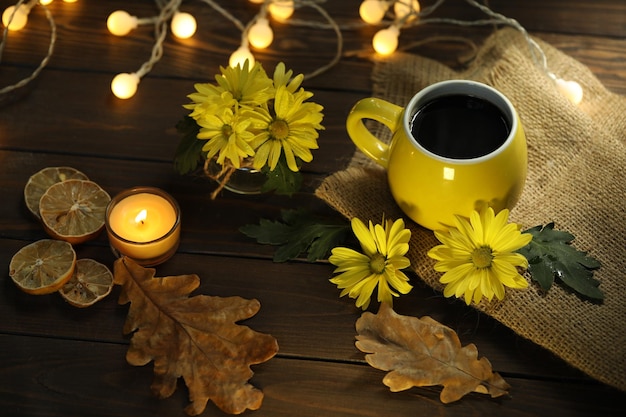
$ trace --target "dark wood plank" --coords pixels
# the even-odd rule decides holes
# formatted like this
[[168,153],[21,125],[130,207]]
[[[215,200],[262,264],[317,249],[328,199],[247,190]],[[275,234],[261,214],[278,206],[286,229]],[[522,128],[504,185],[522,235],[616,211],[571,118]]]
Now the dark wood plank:
[[[611,404],[625,400],[623,394],[598,385],[548,381],[531,381],[504,376],[512,387],[510,398],[493,399],[477,394],[471,394],[461,401],[444,406],[439,403],[439,387],[415,388],[406,392],[392,393],[381,383],[384,373],[362,364],[332,363],[294,359],[274,358],[264,364],[253,366],[255,374],[250,383],[264,391],[265,398],[261,409],[254,412],[255,416],[292,417],[295,409],[300,416],[393,416],[443,415],[451,417],[473,415],[493,415],[524,416],[547,415],[574,417],[601,415],[607,417],[622,415]],[[181,382],[172,397],[160,400],[151,396],[149,388],[152,378],[152,365],[133,367],[124,362],[125,346],[116,344],[89,343],[66,340],[8,335],[0,335],[0,366],[3,370],[3,376],[12,382],[0,391],[0,401],[12,417],[75,416],[108,416],[153,415],[184,416],[183,409],[187,404],[187,389]],[[210,402],[203,416],[226,416]],[[584,399],[590,397],[596,399],[592,405]]]
[[[73,73],[51,69],[44,72],[22,97],[4,105],[0,129],[10,131],[0,143],[0,149],[23,150],[64,154],[69,158],[73,155],[88,155],[109,158],[116,157],[132,160],[154,160],[171,163],[181,137],[174,126],[187,112],[182,106],[189,101],[186,96],[194,92],[193,83],[187,80],[169,80],[165,83],[156,78],[145,78],[136,97],[127,101],[119,100],[112,96],[110,89],[110,76],[101,74]],[[360,93],[344,93],[339,95],[331,92],[316,90],[314,100],[325,108],[323,123],[326,129],[321,132],[319,142],[320,150],[315,152],[314,163],[307,165],[307,169],[320,173],[333,171],[338,167],[337,162],[347,161],[355,149],[345,133],[345,119],[354,102],[367,95]],[[56,105],[60,100],[64,103],[60,113]]]
[[[51,67],[77,68],[90,72],[104,72],[111,74],[136,71],[149,58],[154,42],[154,34],[151,26],[141,26],[126,37],[117,37],[108,33],[106,22],[109,13],[117,9],[123,9],[139,17],[151,17],[157,13],[154,1],[146,0],[133,2],[117,1],[100,2],[87,0],[76,6],[55,2],[50,7],[58,27],[58,39]],[[173,76],[199,80],[205,78],[212,80],[220,65],[226,65],[230,54],[239,46],[241,34],[233,24],[201,2],[191,2],[182,8],[195,14],[199,27],[196,36],[187,40],[179,40],[170,35],[165,40],[163,57],[153,68],[151,74],[158,77]],[[283,60],[295,71],[305,73],[326,64],[333,58],[336,47],[336,41],[331,30],[318,30],[275,23],[276,41],[270,51],[254,51],[260,59],[273,67],[277,61]],[[37,56],[44,57],[48,39],[49,29],[41,11],[33,11],[33,25],[15,33],[11,33],[4,59],[5,63],[38,64]],[[259,8],[246,1],[234,2],[218,2],[245,25],[254,15]],[[349,2],[332,2],[325,5],[334,8],[333,13],[341,22],[347,17],[354,18],[355,6]],[[348,31],[344,40],[346,50],[361,48],[361,34],[357,31]],[[361,87],[367,87],[367,74],[353,71],[344,75],[346,81],[353,85],[358,81]],[[319,22],[324,22],[315,11],[309,8],[299,10],[302,20],[313,19]],[[3,8],[13,3],[3,0],[0,4]],[[83,51],[78,58],[73,52],[78,49]],[[310,54],[312,49],[316,50],[316,54]]]
[[542,31],[578,35],[583,34],[622,38],[626,37],[626,3],[618,1],[608,0],[585,1],[581,0],[572,1],[562,0],[534,0],[521,2],[502,0],[491,0],[487,2],[493,10],[516,19],[530,31]]
[[[154,186],[170,192],[181,206],[183,232],[180,252],[222,254],[272,257],[273,249],[259,245],[238,231],[241,226],[251,223],[257,223],[261,218],[278,219],[283,209],[304,207],[319,215],[337,219],[342,218],[310,193],[322,177],[318,176],[308,176],[308,181],[314,182],[305,184],[305,191],[297,193],[290,197],[267,194],[252,196],[244,196],[225,191],[215,200],[211,200],[210,193],[217,187],[214,182],[206,178],[177,175],[169,162],[127,161],[104,158],[90,158],[59,154],[35,153],[0,151],[0,159],[4,161],[7,169],[0,171],[0,178],[5,194],[4,204],[0,205],[0,235],[9,238],[25,240],[34,240],[46,237],[42,227],[26,208],[23,196],[23,189],[30,175],[47,166],[72,166],[82,171],[112,196],[125,189],[140,185]],[[89,245],[107,246],[107,237],[103,235]]]
[[[129,36],[121,38],[108,34],[105,23],[108,14],[117,9],[124,9],[140,17],[153,16],[156,12],[155,3],[149,0],[135,1],[130,5],[122,0],[103,2],[85,0],[74,4],[54,2],[50,6],[58,26],[59,35],[50,67],[72,68],[94,73],[105,72],[109,81],[116,73],[136,71],[149,57],[154,41],[153,31],[148,27],[140,27]],[[564,34],[591,38],[585,41],[595,50],[604,51],[604,42],[594,42],[594,37],[603,36],[622,46],[626,35],[626,6],[623,2],[608,0],[599,2],[555,0],[525,2],[491,1],[493,10],[519,20],[530,33],[547,33],[557,44],[566,38]],[[185,4],[185,9],[195,14],[200,25],[197,35],[187,40],[174,40],[171,35],[166,38],[163,57],[147,77],[168,77],[185,78],[200,82],[211,79],[221,65],[225,65],[229,55],[239,46],[239,32],[230,22],[220,17],[203,2]],[[281,59],[297,72],[307,73],[328,63],[334,54],[336,42],[332,31],[274,24],[276,43],[267,51],[254,51],[259,60],[271,68]],[[22,31],[10,34],[3,58],[4,65],[36,65],[45,54],[49,29],[42,12],[35,9],[31,18],[32,22]],[[370,89],[368,60],[344,58],[342,64],[321,77],[310,80],[309,87],[366,91]],[[449,25],[423,25],[402,31],[401,41],[407,42],[435,35],[456,35],[481,39],[486,31],[477,29],[462,29]],[[371,38],[378,28],[374,27],[343,30],[344,51],[352,53],[359,51],[372,57]],[[449,0],[433,16],[469,20],[483,18],[483,14],[461,1]],[[340,25],[358,22],[358,0],[350,2],[325,2],[324,5]],[[246,1],[238,2],[224,2],[224,6],[245,24],[252,17],[257,9]],[[417,51],[453,64],[457,50],[451,50],[443,44],[434,48],[424,48]],[[301,20],[321,20],[315,11],[309,8],[298,9]],[[14,2],[3,0],[0,5],[3,9]],[[578,53],[581,49],[572,49],[571,53],[576,58]],[[7,79],[16,81],[20,78],[8,74]],[[616,55],[623,57],[623,46]],[[74,50],[81,50],[80,56],[74,55]]]
[[[209,82],[240,42],[237,29],[201,2],[184,2],[183,8],[194,13],[201,24],[197,37],[182,42],[167,36],[163,58],[142,81],[137,95],[128,102],[114,99],[108,85],[116,73],[136,70],[148,57],[154,41],[151,28],[140,28],[127,38],[116,38],[106,32],[105,21],[109,12],[122,7],[143,17],[156,14],[155,1],[82,0],[71,5],[57,0],[50,7],[58,27],[58,39],[53,59],[41,75],[25,88],[0,98],[0,182],[4,199],[0,209],[0,264],[6,265],[19,247],[46,236],[24,207],[22,191],[28,176],[44,166],[69,165],[81,169],[112,194],[137,184],[158,186],[172,193],[183,209],[183,236],[178,254],[157,269],[157,276],[199,273],[202,283],[196,293],[260,299],[262,310],[244,324],[277,337],[281,350],[272,361],[255,367],[254,383],[266,392],[265,404],[255,415],[272,416],[501,415],[608,416],[621,415],[626,394],[595,382],[553,355],[461,302],[445,299],[412,275],[413,292],[394,303],[398,313],[414,316],[430,315],[457,331],[463,344],[473,343],[512,386],[510,398],[493,400],[474,394],[453,405],[440,405],[438,387],[393,394],[381,383],[384,373],[368,367],[354,344],[354,325],[361,313],[349,299],[339,299],[339,291],[328,281],[334,268],[326,262],[308,263],[301,260],[280,264],[270,261],[274,248],[257,244],[237,231],[241,225],[277,216],[283,208],[309,207],[317,213],[340,217],[311,194],[322,177],[345,166],[354,149],[345,133],[344,120],[354,101],[371,94],[370,74],[374,64],[370,41],[377,28],[344,29],[345,53],[339,65],[304,84],[325,108],[325,127],[313,162],[305,167],[306,187],[291,198],[270,195],[240,196],[225,192],[214,202],[207,196],[215,185],[200,176],[180,176],[172,170],[172,155],[179,138],[173,126],[185,112],[182,107],[195,82]],[[123,360],[129,338],[121,333],[128,307],[116,305],[119,288],[107,299],[88,309],[74,309],[55,294],[37,297],[23,294],[6,275],[0,277],[0,406],[13,416],[183,415],[188,393],[182,383],[172,399],[160,401],[150,396],[151,366],[132,368]],[[619,0],[529,0],[522,2],[489,0],[492,9],[520,21],[530,32],[586,64],[611,91],[626,95],[626,2]],[[255,53],[268,69],[282,60],[297,72],[309,72],[331,59],[336,43],[331,31],[275,24],[276,42],[270,50]],[[10,34],[0,67],[0,88],[29,74],[46,52],[49,28],[39,7],[34,9],[26,31]],[[401,43],[443,34],[465,37],[479,44],[493,28],[468,29],[441,25],[425,25],[402,31]],[[412,51],[453,66],[468,52],[458,44],[424,44]],[[104,235],[77,248],[80,257],[91,257],[111,266],[114,259]],[[435,16],[476,20],[483,16],[463,1],[448,0]],[[357,21],[358,0],[322,3],[341,24]],[[259,8],[246,1],[217,0],[245,23]],[[305,20],[320,19],[312,9],[300,9],[295,16]],[[205,415],[224,415],[211,404]],[[16,1],[0,0],[1,10]]]
[[[295,262],[281,264],[265,260],[212,256],[186,255],[178,252],[171,260],[157,268],[157,276],[199,274],[202,284],[195,293],[226,297],[235,295],[261,301],[262,309],[256,316],[245,322],[254,329],[278,338],[281,357],[321,358],[334,361],[363,361],[363,355],[354,347],[355,323],[361,313],[348,298],[340,299],[338,291],[328,280],[332,275],[332,266],[322,262],[315,264]],[[418,317],[428,315],[453,328],[459,335],[463,344],[473,343],[478,346],[480,355],[488,358],[496,370],[509,374],[540,375],[544,378],[588,379],[552,354],[521,338],[503,326],[462,303],[445,299],[413,276],[414,291],[395,302],[397,313]],[[65,303],[57,294],[34,296],[21,293],[7,277],[2,279],[2,292],[0,296],[0,315],[6,318],[0,324],[0,333],[11,333],[119,343],[126,343],[127,339],[121,332],[128,306],[116,306],[118,287],[107,299],[87,309],[77,309]],[[112,267],[113,257],[107,247],[77,247],[78,257],[90,257]],[[8,264],[10,257],[25,243],[18,241],[0,240],[0,262]],[[377,309],[374,303],[371,310]]]

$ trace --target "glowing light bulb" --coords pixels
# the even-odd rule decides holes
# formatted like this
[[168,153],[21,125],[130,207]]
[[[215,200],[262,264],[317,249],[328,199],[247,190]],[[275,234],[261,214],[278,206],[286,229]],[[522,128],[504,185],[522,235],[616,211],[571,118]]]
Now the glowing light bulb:
[[229,64],[231,67],[235,67],[239,65],[243,67],[246,60],[249,61],[249,69],[255,64],[255,60],[248,47],[243,45],[230,55]]
[[137,27],[138,23],[137,17],[131,15],[123,10],[117,10],[110,14],[107,20],[107,27],[112,34],[118,36],[124,36]]
[[69,3],[73,3],[77,1],[78,0],[63,0],[64,2]]
[[283,21],[289,18],[293,14],[294,10],[294,0],[273,0],[268,7],[269,12],[273,18],[279,21]]
[[407,19],[408,22],[416,18],[418,13],[420,12],[420,5],[418,0],[411,0],[410,2],[405,0],[406,1],[396,1],[394,4],[394,13],[397,19],[404,19],[407,15],[411,15]]
[[197,26],[196,20],[191,14],[182,12],[176,12],[173,17],[171,23],[171,29],[174,35],[181,39],[186,39],[191,37],[196,32]]
[[2,22],[9,30],[13,31],[17,31],[22,29],[26,24],[28,20],[28,15],[30,11],[30,8],[24,4],[21,4],[15,11],[15,6],[10,6],[3,12],[2,17]]
[[564,80],[558,77],[555,81],[558,89],[569,101],[575,105],[577,105],[582,101],[583,95],[583,90],[581,86],[577,82]]
[[380,30],[374,35],[373,42],[373,46],[376,52],[382,55],[388,55],[392,53],[396,50],[398,45],[399,30],[400,29],[393,25],[388,28]]
[[139,76],[135,73],[120,73],[114,77],[111,83],[111,90],[115,96],[121,99],[127,99],[131,97],[136,93],[138,85],[140,80]]
[[252,3],[256,4],[260,4],[264,2],[266,0],[248,0]]
[[273,39],[273,32],[271,28],[267,19],[263,18],[259,18],[250,28],[248,34],[248,40],[253,47],[260,49],[265,49],[272,43]]
[[366,0],[361,3],[359,10],[359,15],[363,21],[369,24],[378,24],[383,18],[387,10],[388,6],[386,2],[379,0]]
[[53,0],[39,0],[39,3],[44,6],[49,4],[52,3]]

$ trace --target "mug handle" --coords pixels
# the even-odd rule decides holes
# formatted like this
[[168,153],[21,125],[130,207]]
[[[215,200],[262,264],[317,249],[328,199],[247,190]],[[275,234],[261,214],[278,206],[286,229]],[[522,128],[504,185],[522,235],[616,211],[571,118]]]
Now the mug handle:
[[347,117],[346,123],[346,127],[348,134],[353,142],[364,154],[386,169],[388,167],[389,149],[389,145],[381,141],[370,132],[363,123],[363,119],[371,119],[381,123],[395,133],[399,126],[401,128],[401,116],[404,108],[381,99],[372,97],[359,100],[353,107]]

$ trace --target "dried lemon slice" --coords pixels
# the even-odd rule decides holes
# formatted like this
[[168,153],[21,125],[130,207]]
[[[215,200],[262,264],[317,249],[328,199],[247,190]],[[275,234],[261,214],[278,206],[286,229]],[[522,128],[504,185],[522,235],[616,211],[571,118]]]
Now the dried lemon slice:
[[9,275],[17,286],[23,291],[30,294],[48,294],[58,290],[72,277],[76,262],[76,254],[71,244],[64,241],[45,239],[30,244],[19,250],[12,258],[9,265]]
[[69,303],[74,306],[81,308],[91,306],[108,295],[111,291],[113,287],[113,276],[108,267],[92,259],[85,258],[77,260],[73,275],[62,287],[59,291],[60,295]]
[[70,167],[47,167],[32,175],[27,182],[24,188],[24,197],[26,205],[29,210],[35,217],[40,218],[39,207],[40,198],[51,185],[71,179],[77,179],[88,180],[87,176],[78,170]]
[[39,208],[42,222],[45,230],[51,237],[69,242],[73,244],[79,244],[96,237],[104,227],[106,209],[111,197],[97,184],[91,181],[74,179],[57,183],[49,187],[40,199]]

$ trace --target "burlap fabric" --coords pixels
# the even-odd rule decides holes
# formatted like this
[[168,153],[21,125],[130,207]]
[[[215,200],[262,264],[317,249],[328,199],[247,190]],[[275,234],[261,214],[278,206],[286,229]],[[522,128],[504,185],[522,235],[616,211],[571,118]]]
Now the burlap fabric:
[[[578,81],[584,89],[584,101],[576,107],[557,91],[554,84],[531,58],[527,41],[520,33],[511,29],[501,29],[490,36],[481,46],[475,59],[467,69],[457,72],[432,60],[410,54],[396,54],[390,59],[376,62],[373,74],[374,95],[404,106],[415,92],[434,82],[456,78],[477,80],[493,86],[505,94],[517,109],[526,131],[529,150],[529,174],[521,200],[511,213],[511,220],[521,224],[526,228],[554,221],[557,229],[569,231],[576,236],[574,247],[588,252],[603,264],[595,274],[606,297],[602,304],[589,302],[555,284],[546,295],[533,283],[527,290],[509,290],[503,301],[481,302],[476,308],[496,319],[519,334],[546,348],[589,375],[622,390],[626,390],[626,229],[626,98],[609,92],[585,66],[540,40],[535,39],[545,52],[550,69],[564,79]],[[385,171],[357,151],[349,167],[328,177],[315,193],[347,218],[358,217],[365,221],[404,216],[389,194]],[[417,275],[436,290],[442,290],[438,273],[433,270],[434,261],[427,257],[426,252],[438,243],[431,232],[412,223],[405,217],[412,232],[411,246],[408,254]],[[384,129],[379,128],[379,136],[385,136]]]

